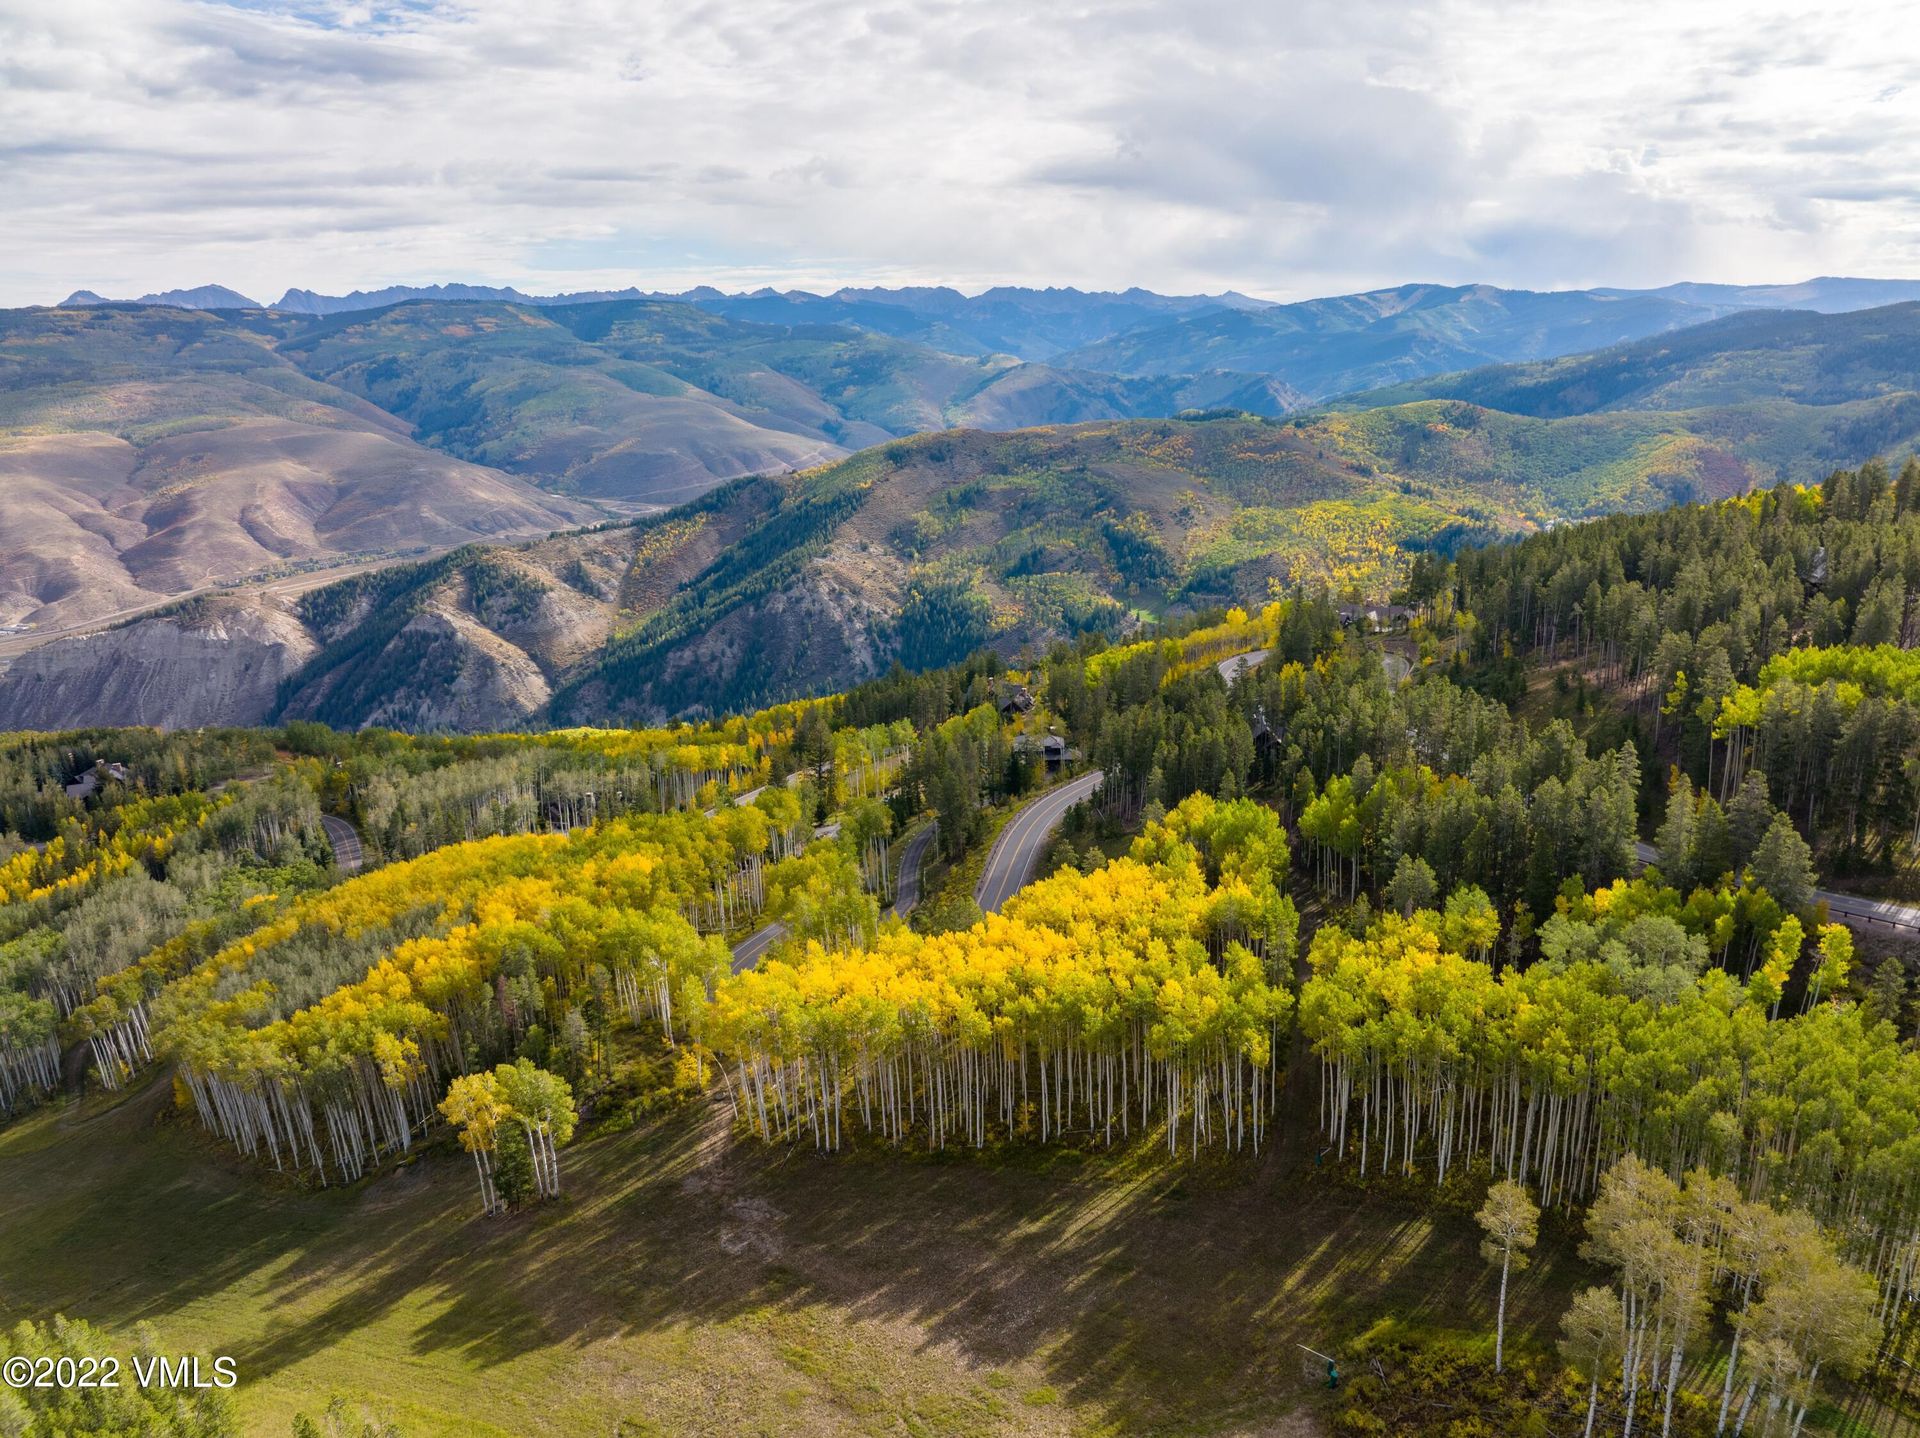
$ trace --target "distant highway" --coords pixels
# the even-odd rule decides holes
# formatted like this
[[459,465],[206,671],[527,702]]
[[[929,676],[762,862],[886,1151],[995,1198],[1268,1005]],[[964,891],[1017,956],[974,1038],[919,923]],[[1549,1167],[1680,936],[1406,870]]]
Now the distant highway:
[[890,910],[895,916],[904,916],[916,906],[920,896],[920,883],[926,853],[937,831],[937,822],[925,826],[906,844],[901,856],[895,900]]
[[[1884,929],[1903,936],[1920,938],[1920,907],[1870,899],[1817,888],[1814,894],[1815,900],[1826,904],[1830,917],[1862,929]],[[1642,866],[1656,862],[1658,854],[1654,846],[1643,841],[1635,841],[1636,855]]]
[[329,815],[323,815],[321,821],[334,850],[336,864],[343,873],[356,873],[364,867],[364,853],[360,838],[352,825],[345,820]]
[[1101,772],[1095,770],[1043,794],[1018,811],[997,836],[987,858],[975,896],[983,912],[996,912],[1031,879],[1038,858],[1070,807],[1095,793],[1103,780]]

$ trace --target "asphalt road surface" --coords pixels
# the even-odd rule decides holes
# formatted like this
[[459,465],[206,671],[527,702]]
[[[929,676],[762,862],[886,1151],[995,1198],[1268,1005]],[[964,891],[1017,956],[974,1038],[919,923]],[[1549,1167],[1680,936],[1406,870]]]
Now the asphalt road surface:
[[[1814,895],[1816,901],[1824,902],[1832,919],[1866,930],[1883,930],[1909,937],[1920,937],[1920,907],[1864,898],[1816,888]],[[1651,843],[1635,842],[1636,854],[1642,865],[1656,862],[1657,851]]]
[[[737,974],[755,966],[768,950],[781,940],[787,933],[786,925],[777,921],[767,924],[732,947],[732,971]],[[838,820],[815,827],[814,836],[823,839],[838,837],[841,826]]]
[[1258,649],[1231,656],[1217,663],[1216,668],[1221,677],[1230,686],[1242,669],[1251,670],[1260,667],[1270,655],[1270,649]]
[[1018,811],[998,835],[990,851],[975,896],[983,911],[996,912],[1029,881],[1040,855],[1069,808],[1096,793],[1104,775],[1095,770],[1043,794]]
[[921,829],[906,845],[901,856],[895,900],[890,912],[895,915],[905,915],[915,907],[920,897],[920,881],[926,854],[937,831],[937,822]]
[[739,973],[754,967],[770,948],[786,935],[787,930],[784,924],[777,922],[767,925],[732,947],[732,972]]
[[364,854],[360,838],[352,825],[343,819],[328,815],[322,815],[322,823],[333,847],[337,866],[342,872],[351,874],[359,871],[364,865]]

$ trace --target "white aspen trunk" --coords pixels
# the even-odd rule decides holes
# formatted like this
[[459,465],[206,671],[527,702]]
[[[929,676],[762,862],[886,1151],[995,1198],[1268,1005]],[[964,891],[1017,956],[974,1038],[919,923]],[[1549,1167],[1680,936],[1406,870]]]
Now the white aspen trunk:
[[1497,1310],[1496,1333],[1496,1374],[1503,1373],[1504,1311],[1507,1297],[1511,1254],[1510,1247],[1503,1255],[1499,1296]]
[[1808,1396],[1799,1406],[1795,1414],[1790,1432],[1790,1438],[1799,1438],[1803,1424],[1811,1403],[1821,1365],[1817,1359],[1811,1366],[1808,1376],[1806,1392]]

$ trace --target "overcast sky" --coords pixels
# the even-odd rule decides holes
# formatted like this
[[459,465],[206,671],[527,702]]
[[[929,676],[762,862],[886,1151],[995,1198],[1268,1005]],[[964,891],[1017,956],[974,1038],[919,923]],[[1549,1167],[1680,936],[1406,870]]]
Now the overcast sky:
[[513,284],[536,293],[619,285],[831,288],[841,283],[1064,284],[1306,297],[1419,279],[1538,287],[1792,280],[1823,273],[1920,277],[1920,23],[1907,5],[1850,0],[1790,11],[1769,1],[1527,4],[1224,0],[907,0],[543,0],[539,3],[211,3],[207,0],[0,0],[0,304],[48,303],[84,286],[112,297],[216,281],[269,301],[291,284],[325,291],[440,280]]

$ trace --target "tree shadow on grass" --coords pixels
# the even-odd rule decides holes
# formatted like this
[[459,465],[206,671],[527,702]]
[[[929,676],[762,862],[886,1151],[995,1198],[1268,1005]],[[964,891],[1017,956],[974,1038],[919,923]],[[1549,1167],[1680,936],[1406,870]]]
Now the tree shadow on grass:
[[[498,1221],[471,1216],[441,1233],[402,1238],[364,1260],[365,1278],[326,1308],[280,1327],[246,1358],[256,1372],[288,1365],[426,1292],[433,1310],[413,1331],[416,1352],[454,1352],[483,1367],[556,1344],[580,1346],[649,1332],[813,1313],[912,1330],[922,1348],[943,1348],[985,1368],[1039,1360],[1051,1383],[1127,1431],[1290,1407],[1304,1395],[1296,1343],[1324,1348],[1388,1315],[1416,1325],[1482,1325],[1490,1319],[1490,1289],[1471,1219],[1344,1186],[1282,1157],[1185,1161],[1138,1153],[1118,1162],[1009,1151],[1005,1161],[864,1150],[835,1156],[729,1138],[722,1116],[686,1114],[647,1132],[601,1138],[567,1155],[569,1197],[562,1206]],[[1530,1292],[1558,1295],[1558,1254],[1515,1295],[1517,1331],[1530,1323]],[[289,1266],[284,1284],[335,1282],[330,1256],[318,1252]]]
[[[721,1105],[690,1110],[579,1144],[563,1156],[567,1199],[500,1220],[479,1217],[470,1164],[447,1144],[351,1190],[284,1191],[211,1152],[188,1131],[134,1120],[80,1154],[61,1141],[25,1154],[0,1181],[0,1202],[33,1191],[36,1201],[0,1224],[0,1251],[17,1257],[22,1243],[66,1258],[17,1288],[0,1274],[0,1299],[57,1306],[114,1324],[168,1316],[234,1288],[255,1290],[268,1315],[261,1330],[228,1346],[251,1381],[270,1377],[376,1324],[399,1325],[416,1355],[451,1354],[479,1371],[557,1346],[792,1317],[881,1325],[886,1336],[987,1368],[1036,1362],[1056,1388],[1127,1433],[1292,1408],[1308,1392],[1294,1344],[1324,1348],[1386,1316],[1421,1325],[1484,1327],[1491,1319],[1491,1290],[1470,1217],[1434,1210],[1419,1197],[1360,1190],[1311,1169],[1310,1143],[1255,1158],[1176,1159],[1142,1148],[1111,1157],[1015,1146],[986,1157],[861,1149],[838,1155],[732,1138]],[[1552,1325],[1566,1287],[1587,1271],[1552,1239],[1514,1298],[1516,1332]]]

